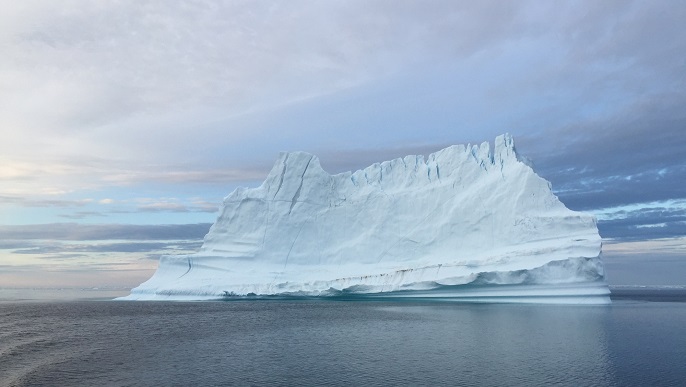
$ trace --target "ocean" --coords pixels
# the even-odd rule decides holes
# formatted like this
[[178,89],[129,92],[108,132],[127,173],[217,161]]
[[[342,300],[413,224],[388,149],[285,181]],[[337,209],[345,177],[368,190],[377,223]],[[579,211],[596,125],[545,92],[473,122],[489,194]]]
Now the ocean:
[[278,385],[354,386],[427,385],[469,386],[686,386],[686,288],[614,288],[612,306],[574,306],[417,302],[293,300],[283,301],[171,302],[69,301],[0,301],[0,386],[209,386],[230,385],[247,386]]

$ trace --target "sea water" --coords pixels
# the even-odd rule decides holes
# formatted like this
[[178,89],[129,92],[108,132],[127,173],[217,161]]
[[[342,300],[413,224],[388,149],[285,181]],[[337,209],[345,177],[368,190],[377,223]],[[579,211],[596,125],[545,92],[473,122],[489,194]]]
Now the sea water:
[[0,386],[69,385],[155,386],[186,385],[350,385],[381,386],[390,385],[511,386],[556,385],[581,386],[686,385],[686,295],[684,290],[614,289],[612,306],[575,306],[359,301],[327,301],[309,300],[202,302],[119,302],[107,301],[35,302],[0,301]]

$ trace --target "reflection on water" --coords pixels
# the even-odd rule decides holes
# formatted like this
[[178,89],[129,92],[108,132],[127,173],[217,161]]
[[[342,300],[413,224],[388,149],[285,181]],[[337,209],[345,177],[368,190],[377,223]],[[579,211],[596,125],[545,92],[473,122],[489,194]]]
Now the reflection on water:
[[411,308],[405,307],[390,307],[386,310],[403,313],[409,310],[430,320],[418,336],[408,339],[419,351],[427,340],[433,341],[431,350],[446,353],[450,359],[436,359],[466,375],[471,375],[478,378],[471,381],[493,385],[515,383],[527,384],[576,383],[584,385],[609,383],[612,375],[608,354],[608,342],[605,329],[609,315],[608,307],[587,307],[516,305],[462,305],[458,307],[445,305],[431,305]]
[[673,386],[684,385],[686,378],[686,316],[686,302],[648,302],[637,300],[618,301],[613,304],[606,332],[608,337],[609,351],[617,385],[648,385]]

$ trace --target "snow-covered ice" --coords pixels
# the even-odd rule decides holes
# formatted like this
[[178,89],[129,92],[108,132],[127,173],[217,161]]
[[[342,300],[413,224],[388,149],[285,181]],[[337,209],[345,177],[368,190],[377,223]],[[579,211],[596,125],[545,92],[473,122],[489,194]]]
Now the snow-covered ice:
[[609,291],[605,282],[601,258],[601,241],[593,215],[568,210],[552,192],[550,184],[535,173],[529,164],[518,156],[511,135],[496,137],[493,151],[488,143],[451,146],[428,156],[409,156],[374,164],[362,170],[331,175],[322,169],[317,157],[304,152],[282,153],[264,182],[257,188],[239,188],[225,198],[221,213],[207,235],[199,253],[180,256],[163,256],[154,275],[122,299],[135,300],[188,300],[272,296],[310,296],[405,297],[484,302],[609,303]]

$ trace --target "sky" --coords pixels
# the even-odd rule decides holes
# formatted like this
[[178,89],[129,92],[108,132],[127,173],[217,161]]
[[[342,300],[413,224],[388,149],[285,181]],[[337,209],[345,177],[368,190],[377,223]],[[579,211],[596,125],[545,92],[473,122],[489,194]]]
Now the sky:
[[568,208],[595,213],[604,243],[606,270],[610,284],[686,285],[686,25],[686,3],[678,0],[623,1],[260,1],[28,1],[0,3],[0,287],[134,287],[153,273],[160,255],[194,252],[217,215],[223,197],[239,186],[258,186],[281,151],[303,150],[318,155],[325,170],[334,173],[362,168],[372,163],[410,154],[427,154],[452,144],[481,143],[507,131],[514,136],[518,152],[532,160],[536,172],[551,182],[554,192]]

